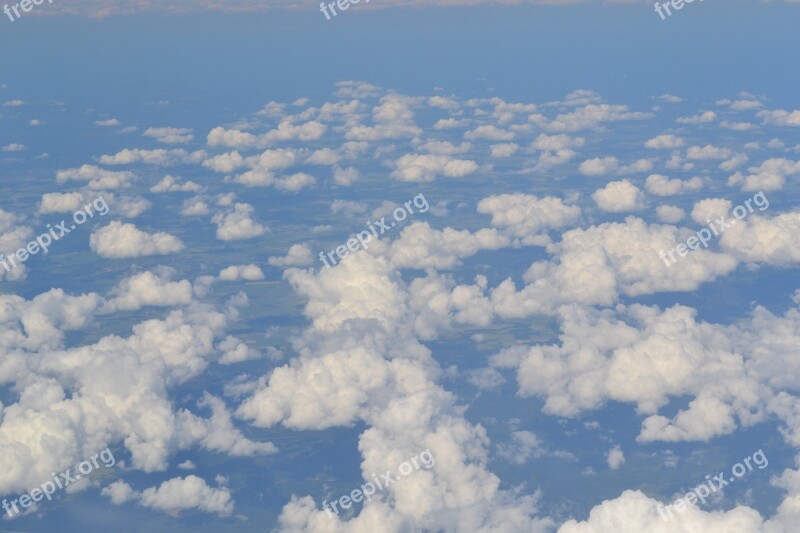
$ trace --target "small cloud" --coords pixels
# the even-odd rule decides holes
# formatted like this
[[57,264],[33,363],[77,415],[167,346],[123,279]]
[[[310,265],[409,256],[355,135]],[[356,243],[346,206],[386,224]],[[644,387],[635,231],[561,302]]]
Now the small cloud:
[[26,149],[28,148],[24,145],[19,143],[13,143],[2,147],[2,151],[5,152],[18,152]]
[[616,446],[607,452],[607,461],[609,468],[613,470],[617,470],[621,465],[625,463],[625,459],[624,454],[619,446]]

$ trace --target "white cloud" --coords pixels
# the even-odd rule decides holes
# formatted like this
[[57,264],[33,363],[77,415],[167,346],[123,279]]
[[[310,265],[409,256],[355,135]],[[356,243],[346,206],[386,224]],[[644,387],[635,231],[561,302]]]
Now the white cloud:
[[696,115],[685,117],[681,117],[677,119],[678,123],[695,125],[713,122],[717,118],[717,114],[713,111],[706,111]]
[[749,167],[747,176],[738,172],[729,177],[727,184],[731,186],[741,186],[742,191],[773,191],[783,189],[787,177],[800,175],[800,161],[793,161],[782,158],[773,158],[765,161],[759,166]]
[[94,231],[90,237],[90,247],[94,252],[103,257],[115,259],[176,253],[184,250],[184,245],[178,238],[163,232],[158,232],[151,234],[141,231],[133,224],[114,221],[109,224]]
[[690,147],[687,151],[687,158],[691,160],[725,159],[729,159],[732,155],[731,149],[716,147],[710,144],[703,147],[695,146]]
[[482,199],[478,204],[477,211],[483,214],[488,214],[492,216],[491,225],[495,227],[506,228],[510,236],[521,239],[523,244],[530,245],[545,245],[551,242],[546,230],[562,228],[577,222],[582,212],[579,207],[565,205],[561,199],[551,197],[539,198],[533,195],[517,194],[505,194]]
[[515,134],[512,132],[500,129],[493,125],[482,125],[464,133],[464,138],[470,140],[479,140],[483,139],[495,141],[510,141],[515,138]]
[[657,149],[674,149],[682,147],[685,144],[683,139],[674,135],[668,134],[665,134],[652,138],[645,142],[644,146],[648,148]]
[[169,150],[163,149],[148,150],[142,149],[124,149],[117,153],[112,155],[104,155],[99,158],[100,163],[110,165],[128,165],[137,163],[141,163],[159,166],[170,166],[180,164],[195,164],[204,160],[208,156],[204,150],[200,150],[193,152],[188,152],[183,149],[173,149]]
[[392,177],[406,182],[431,182],[439,175],[452,178],[465,177],[477,171],[478,165],[472,160],[457,159],[444,155],[429,155],[407,154],[398,159],[395,163],[395,169],[392,173]]
[[268,229],[254,220],[251,215],[254,213],[254,209],[250,204],[244,203],[236,203],[232,211],[218,213],[212,218],[212,222],[217,225],[216,238],[224,241],[243,240],[254,238],[264,234]]
[[793,127],[800,126],[800,110],[789,111],[783,110],[765,110],[757,113],[757,116],[762,119],[765,124],[788,127]]
[[619,469],[621,465],[625,463],[625,457],[623,452],[619,446],[614,446],[606,455],[608,465],[611,470],[615,470]]
[[13,143],[2,147],[2,151],[5,152],[16,152],[23,151],[27,149],[27,146],[24,145],[19,143]]
[[267,260],[270,265],[281,267],[309,266],[314,264],[315,258],[307,244],[296,244],[291,246],[286,256],[284,257],[271,257]]
[[227,267],[221,270],[219,274],[219,279],[223,281],[236,281],[241,279],[249,281],[257,281],[265,279],[265,276],[261,268],[254,264],[250,264],[248,265],[235,265]]
[[618,167],[618,160],[614,157],[606,157],[602,158],[596,158],[587,160],[580,164],[579,169],[580,173],[586,176],[601,176],[615,171]]
[[662,222],[670,224],[676,224],[685,218],[686,214],[684,210],[676,206],[663,205],[657,207],[656,211],[658,219]]
[[159,142],[167,144],[183,144],[191,142],[194,140],[193,130],[189,128],[183,128],[163,127],[155,128],[151,127],[144,131],[143,135],[149,137],[155,138]]
[[180,183],[177,178],[167,174],[159,183],[151,187],[150,191],[155,193],[170,192],[200,192],[204,189],[199,185],[191,181],[188,181],[184,183]]
[[689,180],[671,179],[666,176],[658,174],[653,174],[648,177],[645,183],[645,187],[648,193],[660,196],[670,196],[699,190],[703,188],[703,183],[702,179],[698,177],[694,177]]
[[234,504],[230,491],[226,488],[212,488],[202,479],[192,474],[184,478],[178,477],[164,482],[158,487],[149,488],[143,491],[140,496],[140,504],[144,507],[162,511],[173,514],[183,511],[195,509],[209,513],[216,513],[223,516],[228,516],[233,512]]
[[490,145],[491,153],[491,157],[496,158],[504,158],[511,157],[515,153],[516,153],[519,147],[516,143],[504,143],[500,144]]
[[175,272],[170,269],[162,269],[156,273],[148,271],[126,278],[119,282],[110,293],[111,298],[102,309],[106,312],[127,311],[134,311],[146,306],[172,307],[180,305],[188,305],[192,300],[192,286],[189,281],[184,280],[173,282],[171,280]]
[[88,182],[87,186],[91,189],[98,190],[109,190],[130,187],[132,182],[135,178],[134,173],[127,171],[109,171],[96,166],[87,164],[77,168],[58,170],[56,174],[56,180],[59,184],[68,181],[84,181]]
[[596,191],[592,194],[592,198],[601,210],[611,212],[619,212],[640,210],[645,207],[645,199],[641,190],[639,189],[628,180],[622,180],[620,181],[610,182],[603,188]]

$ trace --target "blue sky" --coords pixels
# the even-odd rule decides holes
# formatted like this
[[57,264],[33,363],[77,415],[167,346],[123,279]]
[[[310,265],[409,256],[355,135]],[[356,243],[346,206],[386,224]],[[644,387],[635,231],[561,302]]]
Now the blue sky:
[[[792,532],[798,527],[799,369],[794,359],[800,328],[798,181],[800,158],[796,3],[698,1],[662,21],[649,3],[470,4],[356,5],[328,22],[313,3],[286,10],[280,3],[69,3],[55,0],[14,21],[0,22],[0,253],[11,257],[64,219],[71,231],[0,278],[0,491],[8,503],[107,448],[116,461],[46,499],[5,516],[1,529],[89,531],[533,531],[571,533],[707,531]],[[663,519],[663,507],[759,451],[769,459],[700,505]],[[436,466],[420,469],[333,518],[324,509],[382,472],[394,472],[427,450]],[[327,269],[319,259],[380,219],[396,225]],[[723,216],[737,222],[685,255],[677,247]],[[73,216],[88,205],[96,211],[81,225]],[[741,218],[730,213],[748,200],[753,208]],[[659,253],[672,250],[676,261],[668,266]]]

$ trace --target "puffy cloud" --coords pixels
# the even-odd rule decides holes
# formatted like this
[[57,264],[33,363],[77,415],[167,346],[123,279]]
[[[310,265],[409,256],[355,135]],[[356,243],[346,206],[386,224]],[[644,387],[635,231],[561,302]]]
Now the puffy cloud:
[[596,191],[592,194],[592,198],[601,210],[611,212],[620,212],[644,209],[645,201],[642,191],[639,189],[628,180],[620,180],[622,181],[610,182],[603,188]]
[[445,269],[454,267],[460,259],[471,256],[483,249],[494,250],[509,246],[512,241],[496,229],[482,229],[472,233],[467,230],[459,231],[449,227],[442,230],[434,230],[427,222],[416,222],[403,229],[400,237],[391,243],[388,255],[394,265],[399,268],[414,268],[418,269],[433,268]]
[[474,173],[478,168],[477,164],[470,160],[455,159],[445,155],[429,155],[407,154],[396,161],[392,177],[402,181],[415,182],[426,182],[433,181],[438,174],[447,177],[463,177]]
[[678,123],[694,125],[708,123],[712,122],[717,119],[717,114],[713,111],[706,111],[699,114],[687,117],[681,117],[676,120]]
[[615,171],[618,167],[618,160],[614,157],[606,157],[604,158],[596,158],[584,161],[579,167],[580,173],[586,176],[601,176]]
[[782,158],[773,158],[765,161],[760,165],[748,168],[749,174],[744,175],[740,172],[736,173],[729,178],[728,185],[735,186],[740,186],[743,191],[771,191],[783,189],[787,177],[792,176],[800,175],[800,161],[793,161]]
[[758,512],[750,508],[741,506],[726,512],[707,512],[689,504],[684,512],[672,512],[667,520],[658,513],[660,502],[649,498],[639,491],[626,491],[616,499],[605,501],[591,510],[588,520],[581,522],[569,520],[558,529],[558,533],[639,533],[646,531],[653,533],[674,533],[678,531],[703,531],[711,533],[724,533],[732,531],[739,533],[765,533],[761,516]]
[[789,111],[783,110],[765,110],[757,113],[757,116],[762,119],[765,124],[788,127],[793,127],[800,126],[800,110]]
[[477,208],[479,213],[492,215],[492,227],[507,228],[509,236],[521,239],[523,244],[530,245],[545,245],[550,243],[550,239],[547,234],[548,229],[557,229],[573,224],[580,218],[581,212],[579,207],[565,205],[560,199],[551,197],[539,198],[533,195],[519,194],[506,194],[486,198],[480,201]]
[[251,216],[254,212],[254,208],[250,204],[244,203],[236,203],[232,211],[218,213],[212,218],[212,222],[217,225],[216,237],[220,240],[227,241],[251,239],[262,235],[269,230],[254,220]]
[[181,215],[186,216],[202,216],[208,214],[210,211],[208,204],[204,201],[198,198],[194,198],[184,202],[183,207],[182,205]]
[[511,157],[515,153],[516,153],[519,147],[516,143],[504,143],[500,144],[490,145],[491,153],[491,157],[496,158],[504,158]]
[[703,185],[702,179],[698,177],[694,177],[689,180],[671,179],[666,176],[658,174],[654,174],[647,177],[645,184],[646,191],[652,194],[659,196],[670,196],[698,190],[702,189]]
[[159,486],[146,489],[141,493],[139,503],[144,507],[162,511],[172,514],[194,509],[209,513],[215,513],[225,516],[231,515],[235,506],[229,489],[223,487],[219,488],[212,488],[202,479],[192,474],[184,478],[178,477],[164,482]]
[[177,238],[164,232],[158,232],[151,234],[140,230],[133,224],[114,221],[109,224],[94,231],[90,237],[90,247],[94,252],[103,257],[114,259],[156,255],[161,255],[179,252],[184,249],[183,243]]
[[104,312],[127,311],[134,311],[146,306],[171,307],[181,305],[188,305],[192,300],[192,286],[190,282],[185,280],[175,282],[171,281],[175,271],[169,269],[161,269],[156,273],[148,271],[126,278],[119,282],[110,293],[112,298],[103,307]]
[[343,186],[347,186],[351,185],[356,182],[360,177],[360,173],[355,167],[341,168],[338,167],[334,169],[334,180],[337,185]]
[[373,502],[354,518],[328,517],[310,497],[295,498],[283,508],[280,519],[281,529],[323,531],[332,525],[346,531],[397,524],[416,530],[501,530],[542,532],[552,525],[552,521],[536,518],[536,497],[517,496],[499,490],[499,480],[486,469],[486,439],[484,430],[465,421],[453,408],[454,397],[430,380],[438,373],[428,350],[409,335],[408,318],[400,276],[386,259],[362,253],[350,255],[334,267],[316,272],[292,269],[285,275],[298,292],[310,300],[305,309],[311,324],[305,334],[299,356],[260,380],[258,389],[239,407],[238,415],[264,428],[280,423],[290,428],[309,429],[349,424],[361,418],[369,427],[360,437],[363,476],[368,480],[372,472],[392,470],[422,447],[430,450],[433,456],[447,458],[433,470],[416,472],[373,498]]
[[206,421],[184,409],[175,413],[167,389],[199,375],[215,356],[214,342],[224,331],[228,318],[207,305],[194,304],[172,312],[164,320],[148,320],[134,325],[130,336],[109,335],[89,344],[65,348],[66,332],[88,328],[104,300],[95,294],[71,296],[56,288],[27,301],[17,296],[1,296],[4,319],[1,329],[4,340],[1,373],[3,380],[18,383],[16,401],[5,404],[0,429],[0,453],[19,468],[7,469],[0,474],[0,490],[5,493],[26,489],[39,483],[53,471],[59,471],[116,442],[122,441],[131,454],[131,467],[149,472],[166,469],[170,452],[197,446],[231,454],[272,452],[270,443],[251,443],[232,427],[223,405],[209,401],[200,406],[211,406],[213,416]]
[[218,349],[224,353],[218,362],[223,365],[228,365],[255,359],[259,358],[259,353],[252,349],[239,339],[230,335],[224,341],[219,344]]
[[625,457],[623,452],[619,446],[615,446],[606,454],[607,464],[611,470],[615,470],[619,469],[621,465],[625,463]]
[[220,271],[219,275],[219,279],[223,281],[236,281],[241,279],[249,281],[257,281],[265,279],[265,276],[262,270],[255,264],[251,264],[249,265],[235,265],[227,267]]
[[740,220],[733,226],[725,230],[720,237],[720,244],[722,249],[743,261],[785,266],[798,264],[800,260],[800,244],[796,237],[800,228],[800,212],[795,211],[777,215],[769,218],[753,214],[748,216],[746,220]]
[[77,181],[84,181],[88,182],[87,186],[91,189],[100,190],[107,190],[130,187],[131,183],[135,178],[134,174],[128,171],[118,172],[105,170],[93,165],[84,165],[79,168],[60,170],[56,172],[56,179],[59,184],[70,180]]
[[717,147],[709,144],[703,147],[695,146],[690,147],[687,151],[687,158],[691,160],[725,159],[731,158],[732,153],[730,149]]
[[551,131],[564,132],[573,132],[582,130],[602,128],[603,123],[608,122],[635,120],[642,120],[653,117],[653,114],[642,112],[633,112],[625,105],[595,104],[587,104],[570,112],[559,114],[546,128]]
[[87,198],[86,194],[79,192],[71,192],[67,193],[45,193],[42,197],[40,204],[39,213],[43,214],[60,213],[73,213],[82,207]]
[[541,151],[537,164],[533,169],[535,171],[543,171],[568,162],[577,155],[575,149],[583,146],[585,139],[580,137],[571,137],[565,134],[552,135],[540,134],[531,145],[531,149]]
[[258,141],[258,137],[250,133],[234,130],[226,129],[222,127],[216,127],[211,130],[207,136],[207,145],[214,147],[223,147],[241,149],[251,148],[257,145]]
[[130,485],[121,480],[119,480],[114,482],[102,489],[101,494],[109,498],[114,505],[120,505],[137,499],[139,495],[136,492]]
[[650,139],[643,145],[648,148],[657,149],[674,149],[682,147],[684,143],[683,139],[674,135],[668,134],[663,134]]
[[663,205],[657,207],[656,212],[657,216],[662,223],[675,224],[681,221],[686,215],[685,211],[679,207],[675,206]]
[[285,267],[308,266],[313,265],[315,260],[314,255],[308,245],[304,244],[296,244],[291,246],[286,256],[284,257],[270,257],[267,262],[271,265],[281,267]]
[[150,191],[155,193],[172,192],[200,192],[204,189],[199,185],[191,181],[188,181],[184,183],[180,183],[177,178],[167,174],[160,182],[150,188]]

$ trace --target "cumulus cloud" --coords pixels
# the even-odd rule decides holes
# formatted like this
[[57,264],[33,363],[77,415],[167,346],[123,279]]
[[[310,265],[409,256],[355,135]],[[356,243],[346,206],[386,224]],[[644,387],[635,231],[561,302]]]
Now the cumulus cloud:
[[255,210],[250,204],[244,203],[236,203],[231,210],[214,215],[212,222],[217,225],[216,237],[220,240],[227,241],[251,239],[262,235],[269,230],[251,217]]
[[469,160],[455,159],[445,155],[429,155],[407,154],[396,161],[392,177],[402,181],[415,182],[427,182],[432,181],[439,175],[453,178],[464,177],[473,173],[478,169],[478,165],[473,161]]
[[200,192],[204,189],[199,185],[191,181],[188,181],[184,183],[180,183],[178,179],[170,175],[166,175],[160,182],[150,188],[150,191],[155,193],[172,192]]
[[668,134],[663,134],[650,139],[645,142],[645,147],[655,149],[674,149],[682,147],[684,143],[683,139],[674,135]]
[[178,477],[165,481],[159,486],[146,489],[140,493],[134,491],[132,487],[123,481],[118,481],[104,488],[102,494],[110,498],[113,504],[119,505],[135,499],[143,507],[165,512],[172,515],[177,515],[181,512],[194,509],[208,513],[216,513],[223,516],[228,516],[233,512],[234,503],[230,490],[224,487],[216,488],[210,486],[202,479],[193,475],[184,478]]
[[132,172],[124,171],[120,172],[105,170],[93,165],[84,165],[78,168],[59,170],[56,174],[56,179],[58,183],[63,183],[67,181],[85,181],[90,189],[101,190],[108,190],[129,187],[136,176]]
[[561,199],[551,197],[539,198],[533,195],[519,194],[507,194],[485,198],[478,203],[477,209],[479,213],[488,214],[492,216],[491,226],[507,229],[510,236],[521,239],[523,244],[530,245],[545,245],[550,243],[550,239],[547,234],[547,230],[562,228],[575,223],[579,219],[581,212],[579,207],[565,205]]
[[647,177],[645,184],[646,191],[651,194],[659,196],[667,196],[676,195],[688,192],[696,191],[703,188],[703,180],[697,176],[689,180],[671,179],[666,176],[658,174],[653,174]]
[[240,279],[250,281],[257,281],[265,279],[265,276],[261,268],[254,264],[248,265],[232,265],[221,270],[218,277],[223,281],[236,281]]
[[605,187],[596,191],[592,194],[592,198],[601,210],[611,212],[620,212],[640,210],[645,207],[645,200],[642,191],[639,189],[628,180],[609,182]]
[[188,280],[170,281],[174,275],[174,270],[163,268],[156,272],[149,271],[134,275],[121,281],[111,290],[109,299],[103,308],[104,312],[127,311],[134,311],[146,306],[171,307],[181,305],[188,305],[192,300],[192,285]]
[[115,259],[176,253],[184,249],[183,243],[177,238],[164,232],[149,233],[139,230],[134,224],[115,221],[94,231],[90,237],[90,247],[94,252],[103,257]]
[[286,256],[284,257],[269,257],[268,262],[272,266],[285,267],[309,266],[315,263],[314,255],[308,245],[304,244],[296,244],[291,246]]
[[597,158],[584,161],[579,167],[579,171],[586,176],[601,176],[615,171],[618,167],[618,160],[614,157],[606,157],[604,158]]

